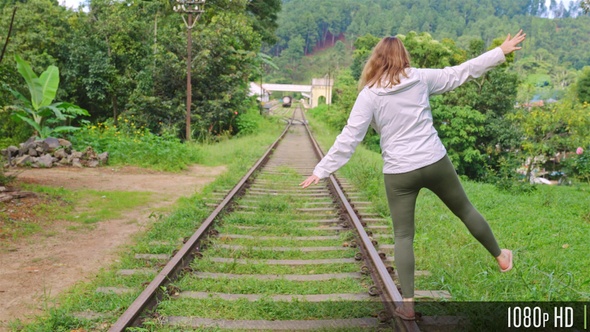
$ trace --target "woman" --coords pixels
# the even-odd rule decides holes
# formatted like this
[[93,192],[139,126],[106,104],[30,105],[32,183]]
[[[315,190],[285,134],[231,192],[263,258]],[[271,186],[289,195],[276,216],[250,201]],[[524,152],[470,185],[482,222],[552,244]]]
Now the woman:
[[313,174],[300,184],[303,189],[336,171],[348,161],[371,124],[379,135],[384,164],[383,170],[389,207],[393,222],[395,243],[395,260],[402,291],[403,305],[396,308],[396,315],[407,320],[415,320],[414,303],[414,270],[415,266],[413,248],[415,202],[421,188],[426,188],[434,192],[454,214],[460,218],[474,237],[495,257],[502,273],[512,269],[512,251],[500,248],[487,222],[469,201],[443,145],[433,125],[429,96],[451,91],[469,80],[480,76],[505,61],[505,55],[521,48],[517,46],[527,36],[521,30],[512,38],[509,33],[502,45],[460,65],[441,69],[419,69],[410,67],[410,57],[401,40],[395,37],[386,37],[377,44],[364,68],[359,85],[362,88],[352,109],[347,124],[329,151],[314,169]]

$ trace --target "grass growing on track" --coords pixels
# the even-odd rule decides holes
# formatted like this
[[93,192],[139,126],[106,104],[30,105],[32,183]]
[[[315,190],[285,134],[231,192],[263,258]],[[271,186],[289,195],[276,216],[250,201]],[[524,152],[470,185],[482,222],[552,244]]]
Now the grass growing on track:
[[217,230],[222,234],[250,235],[257,236],[279,236],[287,238],[294,237],[324,236],[331,236],[336,233],[332,230],[323,230],[315,229],[311,230],[300,226],[302,225],[291,225],[296,223],[289,223],[291,224],[272,226],[252,228],[253,229],[245,229],[230,225],[225,225]]
[[368,277],[360,282],[356,279],[350,278],[328,280],[326,281],[310,281],[302,282],[286,280],[276,280],[262,281],[255,278],[247,277],[249,278],[231,279],[224,278],[218,279],[213,279],[205,278],[201,279],[191,278],[184,278],[181,282],[175,283],[184,291],[195,291],[225,293],[238,294],[264,294],[271,295],[275,294],[298,295],[321,294],[356,293],[364,293],[373,282]]
[[[501,247],[513,249],[515,269],[505,274],[499,273],[495,261],[469,233],[460,221],[430,192],[424,189],[419,195],[416,208],[416,235],[415,240],[416,270],[429,270],[432,276],[416,278],[416,289],[447,289],[456,301],[590,301],[590,276],[587,271],[590,264],[590,247],[587,243],[590,238],[590,187],[584,184],[568,187],[539,185],[534,193],[517,195],[499,191],[494,185],[463,181],[464,187],[471,201],[488,221]],[[365,194],[374,204],[379,213],[389,215],[383,184],[381,156],[359,146],[350,161],[338,174],[345,177]],[[314,131],[324,151],[328,150],[338,133],[310,118]]]
[[380,303],[349,301],[332,301],[329,307],[322,303],[315,303],[302,301],[288,302],[276,302],[271,299],[262,299],[253,303],[246,300],[226,301],[213,297],[209,299],[200,300],[188,299],[179,299],[175,301],[167,301],[163,303],[160,310],[163,315],[180,316],[188,316],[233,319],[257,319],[280,320],[317,319],[344,318],[357,318],[370,316],[383,307]]
[[[11,322],[10,327],[16,331],[69,331],[74,329],[101,330],[108,328],[131,303],[143,288],[142,284],[151,280],[151,275],[128,276],[122,277],[113,272],[122,269],[147,268],[161,268],[161,262],[134,259],[135,253],[160,253],[171,254],[182,245],[182,239],[192,234],[202,221],[214,209],[205,204],[214,200],[213,191],[230,190],[270,145],[284,128],[283,124],[270,121],[256,135],[232,139],[209,145],[199,146],[206,165],[213,166],[226,165],[229,170],[203,189],[201,193],[179,200],[172,212],[166,215],[155,213],[149,226],[145,232],[137,236],[136,244],[124,249],[118,262],[98,274],[96,278],[87,283],[81,283],[58,297],[55,301],[50,299],[45,299],[46,313],[38,317],[31,324],[19,321]],[[95,292],[96,287],[130,287],[138,290],[134,293],[121,295],[111,294],[99,294]],[[87,310],[100,313],[100,316],[94,319],[79,319],[73,314]]]
[[247,246],[256,246],[269,247],[273,246],[290,247],[302,246],[306,247],[319,246],[342,246],[345,242],[349,242],[353,237],[347,233],[341,234],[342,239],[328,240],[309,240],[287,239],[289,238],[281,239],[262,240],[256,239],[233,239],[230,241],[226,240],[222,241],[226,244],[233,244]]
[[239,259],[263,259],[286,260],[301,260],[305,259],[310,260],[338,258],[353,258],[358,251],[359,251],[347,248],[342,248],[345,250],[321,251],[304,252],[294,248],[288,251],[264,250],[252,249],[255,247],[244,247],[244,249],[239,250],[215,248],[208,249],[212,257],[229,257]]
[[213,263],[206,258],[192,262],[191,266],[196,270],[204,272],[243,274],[272,274],[276,275],[297,274],[315,274],[336,273],[359,272],[360,265],[352,263],[312,265],[292,266],[278,265],[270,265],[258,262],[254,262],[247,264],[240,264],[239,262],[223,263]]

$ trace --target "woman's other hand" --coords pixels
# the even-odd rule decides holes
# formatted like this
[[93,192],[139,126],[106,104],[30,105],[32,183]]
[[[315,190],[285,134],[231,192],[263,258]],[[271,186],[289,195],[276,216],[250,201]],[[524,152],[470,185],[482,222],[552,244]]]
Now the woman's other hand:
[[526,35],[520,30],[512,39],[510,34],[508,34],[505,40],[500,47],[505,55],[511,53],[516,50],[520,50],[522,48],[518,46],[516,46],[520,43],[525,40]]
[[305,180],[301,183],[299,185],[303,187],[301,188],[305,188],[312,184],[316,184],[319,183],[320,178],[319,177],[315,175],[311,175]]

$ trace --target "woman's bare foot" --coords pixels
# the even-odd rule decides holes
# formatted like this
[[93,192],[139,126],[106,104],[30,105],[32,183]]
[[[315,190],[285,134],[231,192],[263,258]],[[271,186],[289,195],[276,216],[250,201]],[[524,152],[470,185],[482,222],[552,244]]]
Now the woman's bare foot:
[[512,251],[507,249],[502,249],[500,255],[496,257],[499,267],[501,272],[506,272],[512,269],[513,265],[513,260]]

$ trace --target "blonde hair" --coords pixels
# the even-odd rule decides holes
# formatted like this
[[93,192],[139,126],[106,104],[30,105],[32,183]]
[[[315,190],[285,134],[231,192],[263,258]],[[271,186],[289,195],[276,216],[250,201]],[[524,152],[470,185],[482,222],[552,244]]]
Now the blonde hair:
[[385,37],[375,46],[370,57],[364,67],[359,83],[359,89],[363,89],[365,86],[372,87],[391,87],[400,83],[401,75],[408,77],[405,70],[410,67],[410,56],[403,44],[397,37]]

